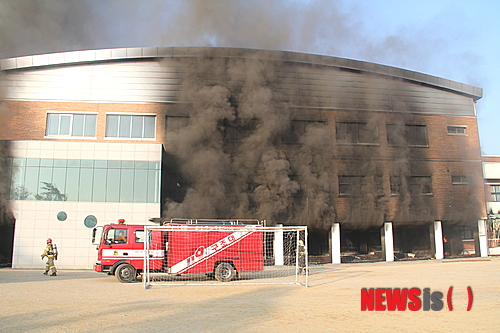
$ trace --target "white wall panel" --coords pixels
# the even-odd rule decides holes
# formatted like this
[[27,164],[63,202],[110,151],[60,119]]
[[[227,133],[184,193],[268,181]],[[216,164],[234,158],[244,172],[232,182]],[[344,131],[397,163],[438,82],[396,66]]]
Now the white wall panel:
[[[188,48],[130,48],[126,49],[95,50],[57,53],[44,56],[33,56],[5,59],[0,62],[2,69],[7,69],[6,79],[1,84],[6,88],[8,100],[40,100],[108,102],[157,103],[177,102],[177,94],[184,73],[190,77],[194,75],[208,85],[222,83],[235,78],[225,74],[214,77],[210,66],[188,66],[194,61],[203,57],[204,52],[213,51],[209,56],[231,57],[237,54],[243,59],[251,55],[253,51],[247,50]],[[345,59],[269,51],[258,54],[262,60],[278,63],[276,74],[277,78],[273,88],[299,107],[344,108],[370,111],[409,112],[438,115],[475,116],[473,100],[470,96],[453,93],[453,89],[463,92],[476,89],[448,80],[394,68]],[[290,58],[289,62],[279,64],[279,57],[286,55]],[[48,67],[33,67],[35,63],[59,65]],[[245,81],[245,72],[241,71],[241,78]],[[384,75],[372,75],[379,71]],[[418,84],[419,79],[426,84]],[[15,68],[19,70],[7,71]]]
[[[97,143],[85,142],[39,141],[12,141],[12,153],[14,157],[21,158],[47,158],[47,154],[50,153],[52,158],[59,159],[66,159],[68,152],[74,152],[81,155],[76,158],[89,159],[96,159],[121,160],[121,157],[113,158],[109,153],[116,153],[121,156],[121,152],[148,152],[149,158],[144,159],[144,155],[140,156],[134,155],[126,160],[136,160],[161,161],[162,155],[162,144],[156,143],[113,143],[95,142]],[[82,152],[85,152],[85,157],[81,157]]]
[[[15,100],[42,100],[75,101],[120,102],[163,102],[174,101],[170,92],[176,90],[180,82],[180,76],[178,67],[172,67],[170,72],[169,66],[156,60],[125,63],[116,62],[110,63],[99,63],[83,64],[55,68],[33,69],[23,72],[8,73],[2,84],[6,89],[8,98]],[[49,61],[57,61],[56,58]]]
[[500,179],[500,163],[487,162],[483,162],[483,164],[484,178],[489,179]]
[[[96,259],[95,246],[91,245],[91,230],[84,225],[85,216],[94,215],[97,219],[99,225],[115,222],[120,218],[126,219],[127,223],[138,224],[147,224],[149,218],[161,216],[161,203],[135,203],[89,202],[16,200],[12,202],[16,225],[14,239],[13,268],[35,268],[44,269],[44,262],[39,259],[45,245],[45,240],[49,237],[53,238],[58,247],[61,254],[55,265],[61,269],[91,269]],[[124,143],[29,141],[12,141],[12,153],[14,157],[21,158],[89,159],[120,160],[124,157],[128,160],[138,160],[161,161],[162,151],[162,145],[155,143]],[[56,217],[60,211],[66,212],[69,218],[65,221],[59,221]]]
[[[92,229],[88,228],[84,225],[84,218],[89,215],[94,215],[97,219],[99,226],[110,223],[115,223],[118,219],[123,218],[130,224],[152,224],[147,219],[160,216],[160,205],[148,203],[128,203],[123,205],[112,203],[96,203],[53,201],[12,201],[16,223],[14,239],[13,268],[37,268],[44,271],[46,258],[43,262],[40,257],[45,247],[46,239],[50,237],[57,246],[60,254],[58,259],[55,263],[58,269],[92,269],[97,257],[95,246],[91,244]],[[56,217],[60,211],[67,212],[67,221],[59,221]]]

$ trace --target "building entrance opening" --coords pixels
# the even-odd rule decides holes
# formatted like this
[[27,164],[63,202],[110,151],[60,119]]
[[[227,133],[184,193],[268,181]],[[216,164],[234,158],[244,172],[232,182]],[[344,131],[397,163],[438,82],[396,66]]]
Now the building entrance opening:
[[329,245],[329,230],[317,229],[309,229],[308,234],[308,246],[309,262],[315,264],[327,263],[331,262],[331,257]]
[[4,214],[0,220],[0,267],[11,267],[12,265],[13,246],[14,234],[15,219],[6,215],[8,214]]
[[433,241],[430,231],[432,226],[427,224],[426,225],[410,226],[398,226],[394,227],[394,252],[395,260],[429,259],[431,259],[434,255],[431,243]]
[[444,258],[454,258],[474,256],[479,256],[479,251],[477,250],[479,246],[478,241],[478,232],[476,227],[467,225],[455,225],[443,223],[443,242]]
[[382,249],[380,228],[364,230],[341,230],[341,263],[358,262],[370,262],[383,261],[384,257]]

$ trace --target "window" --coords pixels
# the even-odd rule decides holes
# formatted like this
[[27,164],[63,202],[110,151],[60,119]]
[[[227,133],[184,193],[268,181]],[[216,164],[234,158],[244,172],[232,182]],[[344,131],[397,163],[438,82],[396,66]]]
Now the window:
[[11,200],[73,201],[94,202],[122,202],[145,203],[159,203],[159,190],[161,174],[161,162],[155,161],[88,160],[58,159],[26,159],[14,158],[12,161],[15,171],[12,176],[10,195]]
[[364,186],[364,177],[362,176],[339,176],[339,195],[346,196],[357,196],[361,195],[363,186]]
[[228,142],[235,142],[240,141],[251,135],[256,129],[259,123],[259,119],[246,119],[237,123],[233,122],[225,121],[223,125],[224,131],[224,140]]
[[46,136],[51,137],[89,137],[94,138],[96,135],[96,122],[97,114],[70,113],[47,113]]
[[452,184],[467,184],[468,182],[468,177],[465,175],[452,175]]
[[362,176],[341,175],[339,178],[339,196],[351,196],[356,197],[360,196],[364,194],[370,194],[378,196],[384,196],[383,189],[383,175]]
[[432,181],[430,176],[413,176],[411,177],[410,178],[410,190],[411,194],[415,194],[430,195],[432,194]]
[[394,146],[402,145],[417,146],[428,146],[426,125],[413,125],[391,124],[387,124],[387,136],[388,144]]
[[282,138],[284,143],[294,144],[299,142],[300,138],[305,135],[308,130],[309,126],[315,126],[317,127],[322,126],[326,126],[326,121],[322,120],[292,120],[290,124],[290,128],[284,132]]
[[470,227],[462,226],[464,227],[461,227],[462,240],[473,240],[474,238],[474,228]]
[[338,143],[349,144],[376,144],[378,141],[378,128],[377,124],[373,123],[349,122],[338,122],[336,125],[336,136]]
[[188,116],[166,116],[166,122],[165,126],[166,132],[167,134],[172,133],[179,133],[180,129],[187,126],[189,123],[190,117]]
[[407,137],[407,139],[408,145],[419,146],[428,146],[427,137],[426,125],[406,125]]
[[128,230],[126,229],[110,229],[107,231],[106,238],[106,244],[123,244],[128,242]]
[[58,216],[56,216],[59,221],[65,221],[67,218],[67,213],[63,211],[61,211],[56,215]]
[[491,199],[492,202],[500,202],[500,185],[490,185]]
[[466,126],[462,126],[448,125],[447,128],[447,134],[450,135],[466,135]]
[[145,241],[144,234],[145,236],[144,230],[136,230],[135,233],[135,242],[138,243],[144,243]]
[[138,138],[155,139],[155,115],[120,115],[108,114],[106,120],[106,138],[128,138],[133,139]]
[[88,215],[84,220],[84,225],[88,228],[94,228],[97,224],[97,219],[96,217],[92,215]]
[[390,179],[390,185],[391,195],[398,195],[400,194],[401,182],[401,178],[398,176],[391,176]]

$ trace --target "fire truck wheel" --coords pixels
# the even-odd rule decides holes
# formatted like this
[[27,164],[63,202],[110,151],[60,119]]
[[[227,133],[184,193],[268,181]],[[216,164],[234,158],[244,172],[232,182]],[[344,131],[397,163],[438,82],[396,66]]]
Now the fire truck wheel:
[[215,274],[214,274],[216,279],[221,282],[228,282],[232,280],[236,277],[236,271],[230,263],[224,262],[218,265],[215,270]]
[[118,280],[123,283],[128,283],[133,282],[136,278],[136,270],[132,265],[128,264],[121,264],[121,265],[117,267],[115,271],[115,275]]

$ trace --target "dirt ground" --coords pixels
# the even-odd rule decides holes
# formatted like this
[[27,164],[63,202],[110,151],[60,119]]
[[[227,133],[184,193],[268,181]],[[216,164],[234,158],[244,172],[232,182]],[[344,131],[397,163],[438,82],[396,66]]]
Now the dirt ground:
[[[119,283],[115,277],[88,271],[61,270],[56,278],[42,275],[43,270],[31,270],[0,269],[0,332],[144,332],[148,331],[175,332],[348,332],[372,331],[377,332],[496,332],[500,331],[500,257],[489,260],[447,261],[424,261],[364,264],[320,265],[311,266],[308,288],[298,285],[258,285],[154,286],[146,291],[140,282],[129,284]],[[440,291],[446,296],[449,286],[453,287],[453,311],[449,311],[446,304],[441,311],[397,311],[372,312],[360,311],[360,288],[429,288],[433,291]],[[472,287],[474,299],[471,311],[467,311],[467,286]]]

